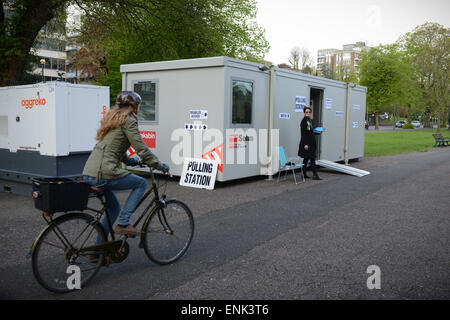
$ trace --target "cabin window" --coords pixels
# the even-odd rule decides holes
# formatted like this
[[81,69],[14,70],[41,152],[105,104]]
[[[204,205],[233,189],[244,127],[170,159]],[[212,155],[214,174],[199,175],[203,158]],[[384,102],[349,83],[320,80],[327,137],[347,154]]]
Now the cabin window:
[[237,80],[233,80],[232,85],[232,124],[251,124],[252,116],[253,92],[253,83],[244,81]]
[[144,121],[156,121],[157,105],[156,106],[157,98],[157,81],[141,81],[143,82],[138,82],[134,84],[134,91],[138,93],[142,97],[142,102],[140,106],[140,111],[138,115],[138,119]]

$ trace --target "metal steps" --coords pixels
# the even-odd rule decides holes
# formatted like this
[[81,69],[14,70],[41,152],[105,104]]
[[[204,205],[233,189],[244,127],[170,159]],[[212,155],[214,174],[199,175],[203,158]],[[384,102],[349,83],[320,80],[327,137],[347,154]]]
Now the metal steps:
[[341,172],[355,176],[360,177],[371,174],[370,173],[370,172],[355,168],[345,165],[326,160],[316,160],[316,164],[320,166],[335,170]]

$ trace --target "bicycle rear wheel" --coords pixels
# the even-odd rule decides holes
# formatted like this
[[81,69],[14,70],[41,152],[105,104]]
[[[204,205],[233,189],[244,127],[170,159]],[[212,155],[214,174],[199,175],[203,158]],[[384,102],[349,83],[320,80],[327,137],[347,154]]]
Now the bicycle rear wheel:
[[69,283],[74,268],[78,267],[80,272],[79,277],[81,287],[85,286],[96,274],[100,268],[106,256],[106,252],[94,251],[96,252],[78,252],[81,248],[94,245],[98,239],[103,243],[107,240],[106,235],[102,227],[99,223],[95,223],[93,217],[87,214],[81,213],[71,213],[62,216],[54,220],[52,224],[43,232],[37,242],[32,255],[32,267],[34,275],[40,285],[49,290],[56,293],[64,293],[73,290]]
[[173,263],[182,257],[188,249],[193,237],[194,231],[194,220],[191,212],[187,205],[180,201],[176,200],[167,200],[164,206],[159,207],[150,217],[148,221],[144,226],[143,230],[144,236],[144,249],[149,259],[158,264],[163,265]]

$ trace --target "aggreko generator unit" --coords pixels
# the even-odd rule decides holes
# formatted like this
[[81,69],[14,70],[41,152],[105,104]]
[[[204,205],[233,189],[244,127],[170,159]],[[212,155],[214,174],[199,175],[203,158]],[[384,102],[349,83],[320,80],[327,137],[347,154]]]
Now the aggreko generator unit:
[[109,87],[73,84],[57,81],[30,85],[14,86],[0,88],[0,186],[2,190],[29,195],[32,189],[31,184],[31,179],[37,177],[72,177],[81,175],[85,162],[96,142],[95,137],[102,116],[109,110],[110,104]]

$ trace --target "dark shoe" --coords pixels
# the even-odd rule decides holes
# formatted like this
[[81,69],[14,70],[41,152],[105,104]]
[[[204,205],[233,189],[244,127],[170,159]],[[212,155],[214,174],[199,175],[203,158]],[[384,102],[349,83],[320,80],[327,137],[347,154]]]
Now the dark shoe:
[[303,173],[305,174],[303,174],[305,179],[311,179],[311,177],[306,174],[306,172]]
[[119,235],[135,236],[140,234],[141,232],[137,229],[129,225],[125,227],[123,227],[119,225],[118,225],[114,228],[114,232]]
[[313,177],[313,180],[324,180],[317,174],[316,173]]

